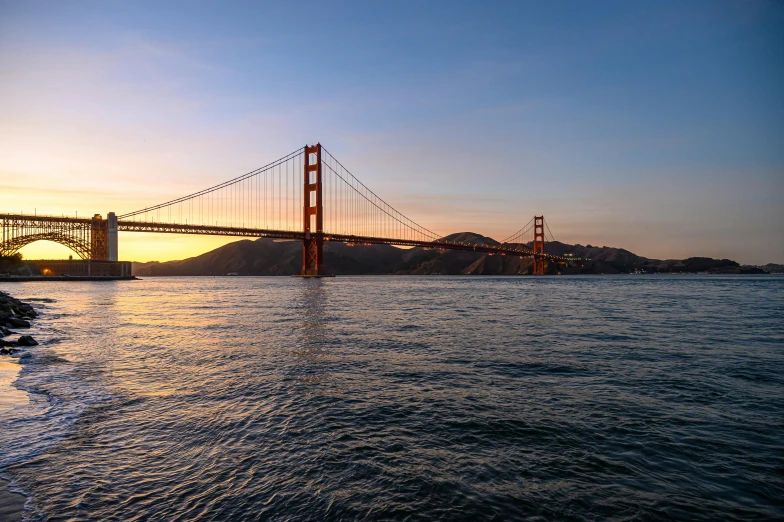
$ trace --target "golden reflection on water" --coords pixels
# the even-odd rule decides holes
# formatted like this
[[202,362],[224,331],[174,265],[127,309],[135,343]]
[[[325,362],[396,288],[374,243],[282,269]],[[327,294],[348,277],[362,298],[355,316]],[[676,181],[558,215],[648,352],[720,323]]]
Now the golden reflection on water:
[[330,372],[325,369],[325,363],[332,359],[331,354],[327,346],[332,336],[327,318],[329,283],[322,279],[302,279],[299,290],[296,304],[301,320],[296,344],[290,352],[300,360],[300,364],[295,364],[296,371],[301,372],[289,376],[300,382],[313,384],[321,382],[331,377]]
[[304,280],[299,293],[297,306],[301,312],[302,320],[299,339],[301,348],[296,348],[294,352],[303,357],[316,357],[327,354],[324,346],[329,334],[326,315],[327,301],[327,292],[326,283],[320,279]]
[[[261,380],[292,380],[304,383],[319,383],[330,377],[329,363],[335,358],[329,347],[335,337],[330,328],[329,313],[329,282],[319,279],[293,279],[287,293],[289,301],[283,303],[281,291],[264,278],[252,280],[250,286],[229,278],[200,279],[197,286],[185,280],[171,280],[166,285],[138,282],[131,288],[108,284],[99,292],[86,291],[83,299],[74,298],[75,311],[62,321],[69,330],[90,331],[98,326],[112,333],[80,356],[94,372],[102,372],[113,387],[133,396],[147,398],[160,398],[191,392],[195,383],[224,378],[233,372],[238,375],[256,367],[255,378]],[[283,372],[275,375],[273,359],[287,353],[292,359]]]

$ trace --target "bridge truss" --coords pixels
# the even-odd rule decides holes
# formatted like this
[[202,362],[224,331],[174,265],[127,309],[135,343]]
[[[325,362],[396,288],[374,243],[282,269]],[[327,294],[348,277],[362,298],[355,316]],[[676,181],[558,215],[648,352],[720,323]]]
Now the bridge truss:
[[62,244],[71,249],[82,259],[108,259],[108,229],[107,222],[98,215],[88,219],[47,216],[35,216],[7,214],[0,214],[0,228],[2,228],[2,243],[0,243],[0,255],[7,256],[12,255],[26,245],[39,240],[47,240]]

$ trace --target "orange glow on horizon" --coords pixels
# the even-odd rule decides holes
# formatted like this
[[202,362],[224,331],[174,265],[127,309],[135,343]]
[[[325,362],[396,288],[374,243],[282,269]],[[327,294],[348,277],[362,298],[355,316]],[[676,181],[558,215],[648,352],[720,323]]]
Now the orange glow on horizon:
[[[119,260],[138,262],[179,260],[197,256],[229,243],[246,239],[254,240],[254,238],[160,234],[130,233],[119,232]],[[77,255],[67,247],[50,241],[38,241],[21,248],[20,252],[26,260],[53,259],[68,259],[69,255],[78,260]]]

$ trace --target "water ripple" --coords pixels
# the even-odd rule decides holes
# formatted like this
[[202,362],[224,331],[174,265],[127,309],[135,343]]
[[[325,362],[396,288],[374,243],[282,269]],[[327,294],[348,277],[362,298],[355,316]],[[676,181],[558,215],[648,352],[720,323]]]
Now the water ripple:
[[42,314],[33,331],[42,344],[23,355],[24,367],[16,386],[31,393],[31,404],[0,415],[0,471],[31,496],[28,520],[507,520],[511,519],[576,520],[771,520],[784,518],[784,277],[661,277],[547,278],[339,278],[319,281],[282,278],[170,278],[96,285],[87,283],[17,284],[7,290],[34,301]]

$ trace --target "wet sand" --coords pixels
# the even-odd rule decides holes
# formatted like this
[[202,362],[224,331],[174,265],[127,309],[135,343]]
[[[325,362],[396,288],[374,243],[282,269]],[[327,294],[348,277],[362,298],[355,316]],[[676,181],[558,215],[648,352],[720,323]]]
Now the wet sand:
[[8,482],[4,480],[0,479],[0,521],[7,522],[18,521],[22,519],[22,514],[26,499],[23,495],[11,492],[8,488]]
[[[27,393],[13,387],[11,383],[13,383],[22,367],[12,359],[3,356],[0,360],[0,414],[7,412],[15,407],[27,405],[29,401]],[[7,481],[0,479],[0,521],[6,522],[21,520],[26,498],[22,495],[9,491]]]
[[17,389],[11,385],[16,379],[21,369],[21,365],[18,364],[15,359],[5,356],[0,356],[0,414],[8,411],[18,406],[23,406],[29,404],[29,399],[26,392]]

